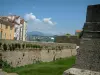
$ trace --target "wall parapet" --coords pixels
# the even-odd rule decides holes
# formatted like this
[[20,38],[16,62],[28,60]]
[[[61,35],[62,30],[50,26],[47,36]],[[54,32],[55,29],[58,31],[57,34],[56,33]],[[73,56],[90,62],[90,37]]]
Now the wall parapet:
[[19,50],[35,50],[33,49],[38,50],[43,50],[41,49],[45,50],[43,49],[48,50],[56,50],[69,49],[75,49],[76,48],[76,44],[66,43],[50,43],[36,42],[26,42],[20,41],[16,41],[6,40],[8,41],[4,40],[0,40],[0,49],[1,51],[5,51],[10,50],[10,51]]

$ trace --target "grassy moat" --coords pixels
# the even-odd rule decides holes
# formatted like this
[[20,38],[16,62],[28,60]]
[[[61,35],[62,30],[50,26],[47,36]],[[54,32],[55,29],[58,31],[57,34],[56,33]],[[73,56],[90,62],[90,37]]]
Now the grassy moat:
[[35,64],[28,65],[20,67],[14,68],[7,67],[3,67],[3,70],[7,72],[11,72],[18,73],[20,75],[62,75],[65,70],[71,67],[72,67],[75,62],[75,57],[74,56],[72,57],[59,59],[55,61],[49,62],[43,62]]

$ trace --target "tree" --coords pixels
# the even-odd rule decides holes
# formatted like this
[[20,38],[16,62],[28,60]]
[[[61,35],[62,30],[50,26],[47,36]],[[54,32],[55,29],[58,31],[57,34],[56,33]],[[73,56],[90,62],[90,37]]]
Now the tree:
[[78,37],[80,40],[83,35],[83,31],[81,31],[78,36]]
[[72,35],[68,33],[67,32],[66,36],[69,37]]

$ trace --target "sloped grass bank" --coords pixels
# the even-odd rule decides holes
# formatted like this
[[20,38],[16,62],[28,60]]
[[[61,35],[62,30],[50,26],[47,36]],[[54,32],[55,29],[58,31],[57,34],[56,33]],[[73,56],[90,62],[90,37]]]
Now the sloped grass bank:
[[20,75],[62,75],[65,70],[71,67],[72,67],[72,66],[75,62],[75,57],[74,56],[72,57],[66,58],[55,60],[57,61],[47,62],[43,62],[35,64],[28,65],[20,67],[15,68],[7,67],[3,67],[3,70],[7,72],[14,72],[19,74]]

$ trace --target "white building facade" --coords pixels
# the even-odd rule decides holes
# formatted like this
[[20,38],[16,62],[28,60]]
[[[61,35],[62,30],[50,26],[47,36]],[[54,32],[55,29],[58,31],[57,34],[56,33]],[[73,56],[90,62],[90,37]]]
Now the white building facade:
[[26,21],[19,16],[13,15],[12,16],[8,16],[8,17],[10,21],[15,23],[15,27],[14,38],[16,40],[26,41],[27,34],[26,36],[27,29],[27,25]]
[[26,41],[27,39],[27,23],[28,22],[24,21],[23,28],[23,41]]

